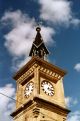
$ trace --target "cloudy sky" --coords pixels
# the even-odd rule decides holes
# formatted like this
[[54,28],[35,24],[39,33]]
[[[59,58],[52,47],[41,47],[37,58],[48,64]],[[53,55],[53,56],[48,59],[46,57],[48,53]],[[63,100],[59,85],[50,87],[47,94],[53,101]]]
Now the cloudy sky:
[[37,24],[39,23],[41,27],[41,33],[45,43],[50,51],[50,55],[48,57],[49,62],[58,66],[64,69],[68,72],[64,79],[65,98],[67,106],[73,111],[69,114],[68,121],[80,121],[80,68],[80,0],[15,0],[17,1],[11,0],[0,0],[0,108],[0,121],[4,121],[3,116],[5,119],[5,121],[12,121],[12,118],[8,115],[12,112],[15,102],[9,98],[6,97],[1,94],[2,93],[10,97],[15,98],[16,84],[12,77],[16,71],[30,59],[28,55],[33,41],[35,37],[36,33],[35,29]]

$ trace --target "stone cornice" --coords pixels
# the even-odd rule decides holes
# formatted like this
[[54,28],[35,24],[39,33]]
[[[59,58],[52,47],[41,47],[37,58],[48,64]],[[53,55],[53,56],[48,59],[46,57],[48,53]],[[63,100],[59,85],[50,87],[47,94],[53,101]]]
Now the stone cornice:
[[61,106],[57,104],[50,102],[39,97],[34,97],[33,100],[30,100],[27,102],[22,106],[15,110],[11,115],[13,117],[17,116],[19,114],[27,108],[33,104],[39,108],[41,107],[46,108],[51,110],[51,109],[58,113],[58,114],[65,115],[66,115],[71,111],[69,110],[68,109]]
[[52,110],[50,109],[55,110],[55,112],[59,113],[57,114],[67,115],[70,111],[70,110],[55,103],[53,103],[44,99],[43,99],[39,97],[35,97],[34,100],[35,103],[36,101],[37,105],[41,105],[41,107],[44,106],[42,107],[48,109]]
[[[58,76],[58,79],[60,75],[61,76],[63,77],[66,73],[66,71],[65,71],[54,65],[53,65],[46,61],[37,57],[32,57],[32,59],[26,64],[24,65],[26,66],[24,66],[15,74],[13,78],[16,80],[20,78],[20,76],[24,75],[24,73],[26,73],[33,65],[33,70],[34,68],[35,67],[40,66],[40,70],[42,71],[43,69],[41,68],[43,68],[47,69],[44,71],[48,70],[53,71],[49,73],[51,74],[53,72],[55,73],[52,75],[55,75],[55,77]],[[42,66],[43,67],[41,67],[41,66]],[[48,71],[47,72],[48,74]],[[57,74],[58,74],[59,75],[57,75]]]

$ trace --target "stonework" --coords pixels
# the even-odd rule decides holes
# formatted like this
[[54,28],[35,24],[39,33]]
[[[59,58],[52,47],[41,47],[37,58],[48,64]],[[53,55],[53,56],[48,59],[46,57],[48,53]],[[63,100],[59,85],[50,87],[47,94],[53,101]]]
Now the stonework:
[[[18,71],[14,77],[14,80],[15,78],[17,84],[16,99],[16,110],[10,115],[13,117],[14,121],[65,121],[67,117],[67,115],[70,111],[66,108],[65,101],[64,91],[63,84],[63,78],[66,73],[66,72],[58,67],[55,66],[37,57],[33,57],[25,66]],[[47,94],[42,90],[42,86],[41,85],[44,80],[46,80],[53,86],[54,90],[54,94],[55,95],[51,96]],[[28,89],[27,84],[28,86],[30,82],[33,82],[34,85],[32,90],[31,84],[30,87],[30,94],[27,90],[29,96],[28,97],[24,95],[25,90],[26,86],[28,91]]]

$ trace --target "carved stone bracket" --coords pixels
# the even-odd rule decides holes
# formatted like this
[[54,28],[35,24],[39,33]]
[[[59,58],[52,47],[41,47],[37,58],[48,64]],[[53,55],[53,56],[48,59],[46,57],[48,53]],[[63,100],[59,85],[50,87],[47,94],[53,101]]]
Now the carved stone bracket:
[[33,114],[34,118],[37,118],[39,116],[40,110],[39,108],[34,108],[33,110]]
[[56,70],[52,71],[43,67],[40,67],[39,70],[43,73],[51,77],[57,79],[55,80],[60,80],[62,78],[61,75],[56,72],[54,71]]
[[30,73],[31,75],[34,71],[34,69],[39,65],[35,64],[31,67],[31,68],[22,75],[17,81],[20,82],[26,79],[26,77],[30,76]]

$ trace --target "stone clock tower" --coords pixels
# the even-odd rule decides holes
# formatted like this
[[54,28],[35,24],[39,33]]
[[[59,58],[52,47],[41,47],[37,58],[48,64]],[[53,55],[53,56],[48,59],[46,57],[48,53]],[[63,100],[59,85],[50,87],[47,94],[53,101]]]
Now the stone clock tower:
[[30,61],[24,66],[15,74],[14,79],[15,79],[17,84],[16,101],[16,110],[10,115],[12,116],[14,121],[66,121],[67,115],[70,111],[66,108],[65,101],[63,85],[63,78],[66,73],[65,71],[56,66],[51,64],[45,60],[45,56],[49,54],[49,52],[46,47],[41,36],[40,32],[41,28],[39,27],[36,28],[37,33],[34,41],[33,42],[32,47],[30,51],[29,56],[31,56],[32,57]]

